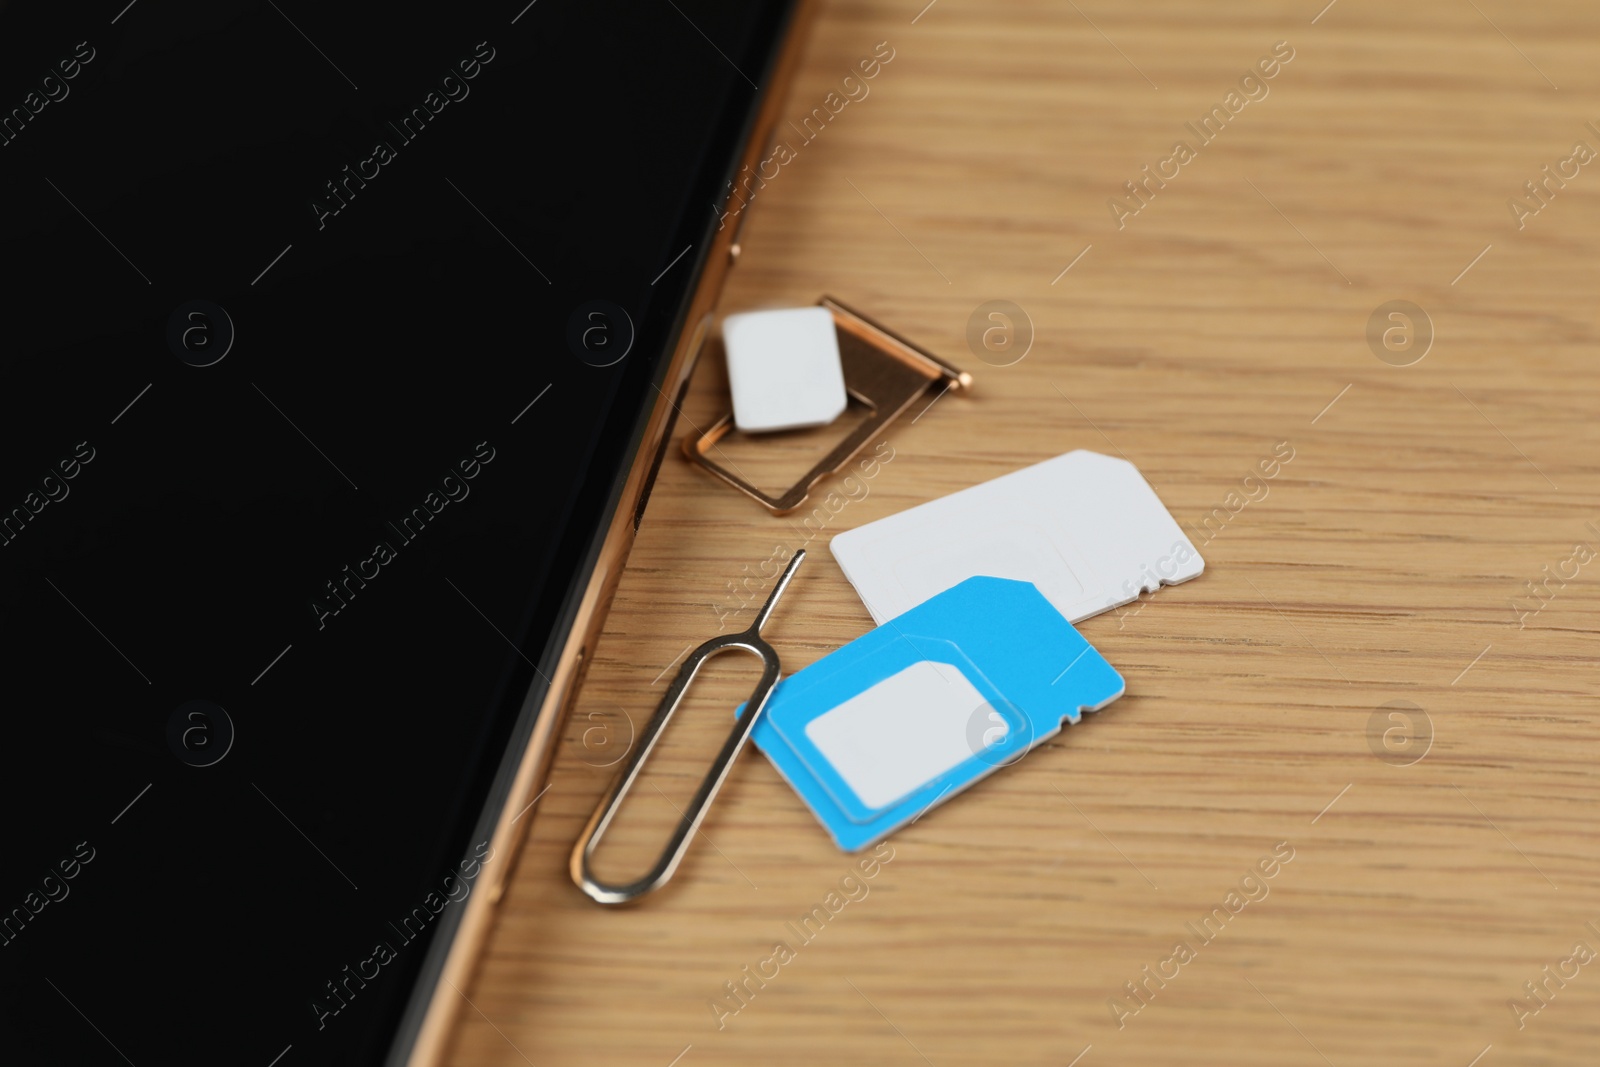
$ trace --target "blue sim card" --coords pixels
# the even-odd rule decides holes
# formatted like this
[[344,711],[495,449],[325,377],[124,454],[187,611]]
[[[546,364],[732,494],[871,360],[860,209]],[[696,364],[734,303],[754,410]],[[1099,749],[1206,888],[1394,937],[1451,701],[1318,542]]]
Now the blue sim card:
[[1030,582],[975,576],[922,603],[786,679],[775,688],[752,738],[809,806],[842,850],[866,848],[991,772],[1013,762],[1087,711],[1099,710],[1124,693],[1124,680]]

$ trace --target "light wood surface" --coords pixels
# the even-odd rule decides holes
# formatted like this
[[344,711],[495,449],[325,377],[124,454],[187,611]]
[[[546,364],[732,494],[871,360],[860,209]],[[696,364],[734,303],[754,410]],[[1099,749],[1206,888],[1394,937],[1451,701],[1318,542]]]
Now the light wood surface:
[[[1547,1007],[1519,1019],[1507,1004],[1584,944],[1599,949],[1600,862],[1596,647],[1600,560],[1517,613],[1511,601],[1600,537],[1598,307],[1600,161],[1578,170],[1520,230],[1507,202],[1583,142],[1600,151],[1600,15],[1590,3],[1465,0],[1317,0],[990,2],[826,3],[787,110],[798,121],[884,40],[895,58],[758,196],[723,311],[839,297],[973,372],[976,387],[889,431],[894,458],[826,526],[766,634],[793,672],[872,626],[826,546],[832,534],[1077,447],[1128,457],[1187,529],[1221,506],[1281,441],[1294,456],[1204,547],[1205,575],[1079,628],[1128,680],[1124,699],[891,838],[893,857],[809,945],[788,929],[853,871],[762,754],[746,751],[674,884],[634,909],[601,910],[569,883],[566,856],[633,724],[643,724],[685,647],[741,620],[730,584],[806,536],[670,454],[475,983],[452,1056],[460,1067],[761,1064],[1428,1064],[1576,1064],[1600,1059],[1600,959],[1546,989]],[[738,660],[682,711],[606,852],[608,872],[636,867],[692,790],[754,673]],[[1295,57],[1119,231],[1106,202],[1158,161],[1281,40]],[[1036,339],[1020,363],[995,368],[968,349],[968,317],[987,300],[1012,300],[1030,316]],[[1420,363],[1390,366],[1368,346],[1368,317],[1397,298],[1425,308],[1437,337]],[[1209,945],[1190,931],[1283,841],[1294,855]],[[821,450],[821,437],[739,448],[734,462],[776,486]],[[711,1004],[782,940],[798,951],[721,1030]],[[1120,1029],[1107,1003],[1182,942],[1194,955]],[[724,369],[712,358],[699,368],[678,429],[707,425],[727,404]],[[1408,767],[1403,724],[1374,714],[1392,700],[1421,706],[1432,748]]]

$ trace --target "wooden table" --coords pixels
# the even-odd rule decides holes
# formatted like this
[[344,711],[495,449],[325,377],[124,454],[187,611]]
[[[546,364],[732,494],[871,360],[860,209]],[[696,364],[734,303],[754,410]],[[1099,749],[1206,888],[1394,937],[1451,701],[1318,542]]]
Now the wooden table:
[[[811,556],[767,632],[792,672],[861,634],[872,622],[826,548],[830,535],[1077,447],[1128,457],[1204,549],[1206,574],[1080,628],[1128,680],[1123,700],[890,839],[894,855],[810,944],[787,929],[854,871],[763,756],[746,752],[673,885],[633,910],[601,910],[568,882],[567,853],[634,724],[642,724],[687,645],[747,618],[734,584],[809,535],[669,456],[454,1043],[457,1065],[937,1064],[1573,1064],[1600,1058],[1600,963],[1573,958],[1575,942],[1600,952],[1596,619],[1600,590],[1600,485],[1596,314],[1600,259],[1600,165],[1569,161],[1578,140],[1600,152],[1596,9],[1577,0],[1518,5],[1502,0],[1317,0],[1001,2],[826,4],[787,109],[799,122],[880,41],[894,50],[878,77],[759,193],[723,310],[808,303],[830,292],[974,372],[975,387],[890,430],[893,459],[810,540]],[[605,853],[610,874],[637,868],[697,783],[753,670],[736,655],[683,711]],[[1034,334],[1020,363],[968,346],[969,316],[990,299],[1018,304]],[[734,451],[741,468],[781,486],[822,450],[821,436]],[[704,426],[727,405],[723,367],[704,361],[678,427]],[[1275,874],[1258,887],[1209,944],[1191,931],[1265,859]],[[796,954],[734,1014],[724,985],[756,971],[784,939]],[[1232,114],[1225,97],[1280,41],[1294,54]],[[1294,455],[1271,480],[1244,480],[1280,447]],[[1424,308],[1424,319],[1375,313],[1396,299]],[[1219,104],[1209,144],[1189,130]],[[1135,201],[1123,184],[1167,176]],[[1523,186],[1556,172],[1539,202]]]

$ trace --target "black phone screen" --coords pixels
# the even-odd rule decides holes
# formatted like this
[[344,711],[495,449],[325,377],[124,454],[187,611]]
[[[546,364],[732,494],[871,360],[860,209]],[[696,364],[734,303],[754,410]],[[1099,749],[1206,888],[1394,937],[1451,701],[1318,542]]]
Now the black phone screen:
[[333,6],[290,0],[0,4],[0,243],[5,311],[0,339],[0,595],[4,664],[0,750],[0,1059],[8,1063],[301,1065],[380,1063],[391,1048],[431,944],[500,857],[479,839],[493,778],[527,697],[546,685],[566,603],[608,516],[718,221],[718,209],[790,14],[787,6],[716,0]]

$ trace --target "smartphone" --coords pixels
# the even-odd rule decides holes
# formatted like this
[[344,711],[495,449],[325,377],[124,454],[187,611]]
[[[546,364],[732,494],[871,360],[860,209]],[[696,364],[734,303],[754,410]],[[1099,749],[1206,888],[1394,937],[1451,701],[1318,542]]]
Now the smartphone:
[[799,40],[800,5],[721,0],[597,3],[544,0],[403,9],[272,0],[111,0],[91,5],[12,3],[0,8],[0,247],[7,283],[0,365],[0,594],[6,702],[0,745],[0,1059],[7,1063],[340,1065],[437,1063],[544,779],[559,729],[644,508],[690,366],[737,245],[729,197],[747,198]]

